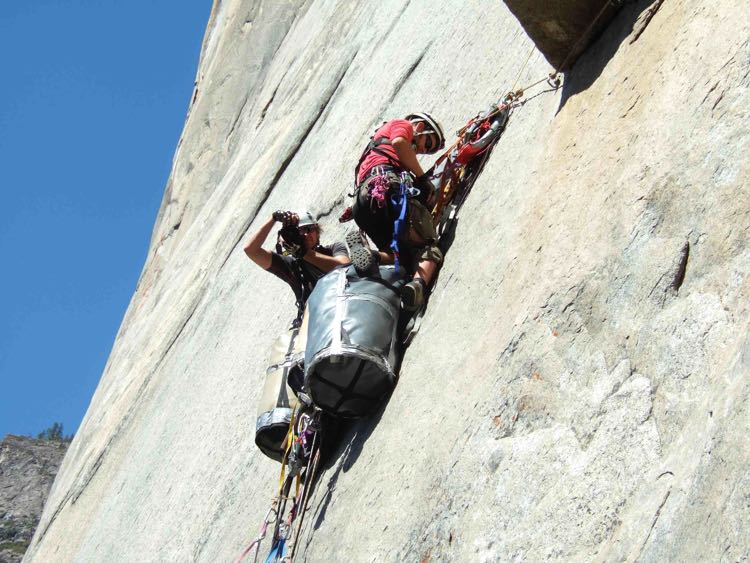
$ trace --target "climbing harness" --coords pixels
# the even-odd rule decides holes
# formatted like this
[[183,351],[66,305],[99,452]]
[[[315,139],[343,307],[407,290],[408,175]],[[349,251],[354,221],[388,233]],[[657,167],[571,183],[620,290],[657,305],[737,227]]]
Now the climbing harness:
[[[384,145],[391,146],[391,140],[385,137],[375,138],[373,133],[368,144],[363,151],[354,170],[354,192],[349,197],[353,197],[356,193],[359,184],[358,179],[359,170],[362,164],[370,153],[373,152],[387,159],[388,164],[394,168],[401,170],[401,163],[390,154],[378,147]],[[383,122],[378,129],[379,129],[388,122]]]

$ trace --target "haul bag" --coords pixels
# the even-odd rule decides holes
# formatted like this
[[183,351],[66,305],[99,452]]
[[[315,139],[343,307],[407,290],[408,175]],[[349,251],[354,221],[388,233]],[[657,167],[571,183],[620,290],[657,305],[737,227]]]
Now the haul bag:
[[284,453],[283,445],[289,428],[293,411],[297,404],[297,398],[289,384],[290,378],[294,379],[296,372],[301,374],[304,357],[306,322],[301,327],[291,329],[278,337],[272,347],[263,390],[259,404],[256,426],[255,443],[265,455],[280,462]]
[[355,418],[370,414],[395,385],[399,350],[397,329],[400,309],[400,288],[404,285],[403,270],[388,266],[380,267],[380,275],[360,278],[352,265],[332,271],[318,281],[308,300],[308,329],[305,353],[305,387],[317,407],[338,417]]

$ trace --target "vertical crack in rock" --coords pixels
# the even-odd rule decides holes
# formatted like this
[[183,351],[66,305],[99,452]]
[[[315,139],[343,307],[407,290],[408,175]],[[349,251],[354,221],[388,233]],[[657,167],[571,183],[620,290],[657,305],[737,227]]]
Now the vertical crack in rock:
[[[410,2],[411,1],[407,0],[399,11],[397,15],[394,17],[390,26],[381,40],[376,44],[379,46],[388,44],[391,35],[395,30],[399,21],[401,21],[404,13],[408,7]],[[377,49],[374,50],[377,51]]]
[[204,285],[194,302],[186,318],[157,361],[148,377],[148,380],[159,367],[173,347],[194,315],[206,294],[207,292],[207,286]]
[[701,104],[705,103],[711,94],[720,84],[720,81],[717,81],[716,83],[707,90],[706,94],[701,102]]
[[670,286],[673,291],[677,293],[682,285],[685,277],[690,248],[689,241],[686,241],[681,250],[678,258],[677,265],[673,280]]
[[189,117],[190,113],[198,98],[199,92],[198,84],[199,83],[195,82],[194,87],[193,94],[192,94],[188,109],[187,117]]
[[305,1],[294,13],[291,22],[285,32],[284,36],[278,44],[269,60],[274,61],[277,54],[286,41],[287,38],[293,29],[298,20],[304,19],[312,3]]
[[[662,3],[652,28],[629,50],[635,20],[660,0],[638,0],[638,9],[626,9],[571,73],[575,83],[562,97],[524,108],[524,131],[502,141],[503,162],[489,171],[461,248],[439,278],[427,329],[418,342],[427,354],[406,353],[407,375],[379,421],[345,431],[332,433],[334,461],[321,471],[300,536],[299,559],[332,560],[346,548],[350,559],[405,560],[608,559],[712,559],[742,555],[746,480],[736,454],[748,389],[743,369],[750,361],[750,339],[746,343],[746,217],[741,198],[747,174],[741,160],[750,73],[750,50],[735,52],[749,26],[737,3]],[[475,86],[432,92],[436,111],[460,121],[476,112],[481,90],[493,91],[510,58],[526,55],[528,39],[503,6],[450,4],[445,18],[424,19],[425,6],[396,0],[379,19],[339,2],[308,0],[236,3],[216,0],[218,16],[203,66],[198,97],[180,143],[153,237],[172,236],[149,261],[114,346],[97,395],[27,558],[37,560],[87,560],[127,553],[134,559],[228,559],[245,544],[246,524],[265,512],[274,474],[246,431],[255,414],[246,401],[262,391],[243,374],[263,364],[269,335],[242,314],[247,305],[231,297],[246,265],[242,240],[294,192],[315,194],[316,209],[328,224],[351,199],[310,167],[343,150],[343,136],[360,135],[379,119],[379,105],[392,94],[392,107],[415,105],[426,97],[419,84],[433,73]],[[365,61],[391,61],[405,50],[399,36],[414,40],[390,77]],[[399,424],[409,413],[418,432],[395,451],[387,447],[402,434]],[[245,38],[236,29],[250,5],[265,9]],[[236,157],[206,170],[228,133]],[[275,57],[271,57],[299,5],[310,13],[295,23]],[[238,68],[230,94],[216,89],[223,73]],[[205,113],[217,116],[210,139],[200,125]],[[571,227],[558,252],[550,251],[562,226]],[[469,241],[489,237],[493,260],[484,260],[486,249]],[[546,72],[546,62],[532,55],[529,73]],[[564,189],[549,197],[546,188],[556,179]],[[435,368],[452,374],[444,383],[430,374]],[[190,221],[204,225],[205,237],[196,237]],[[679,485],[679,494],[665,512],[671,489]],[[365,526],[352,525],[357,513],[369,517]],[[430,43],[431,31],[452,41]],[[226,299],[215,299],[220,285],[230,291]],[[461,392],[460,410],[449,399]],[[259,156],[245,167],[241,156]],[[243,201],[239,213],[226,203]],[[608,0],[583,0],[595,7]],[[243,350],[227,353],[240,340]]]
[[344,197],[340,196],[334,200],[330,206],[326,208],[318,214],[318,219],[322,219],[331,215],[337,207],[344,205]]
[[284,81],[287,76],[289,69],[293,65],[290,62],[289,66],[282,75],[275,87],[269,99],[261,111],[261,114],[257,123],[255,127],[257,129],[263,122],[268,111],[272,105],[275,99],[281,85]]
[[640,99],[640,94],[639,94],[637,95],[636,95],[635,99],[630,106],[626,109],[624,113],[620,115],[621,119],[626,117],[629,113],[637,104]]
[[684,282],[690,250],[689,241],[685,241],[678,252],[677,256],[671,263],[669,267],[661,274],[649,293],[649,297],[654,297],[658,304],[663,307],[669,295],[676,296]]
[[244,237],[252,222],[265,204],[286,170],[298,153],[313,130],[323,120],[321,119],[338,92],[340,86],[349,70],[350,65],[358,51],[355,51],[353,55],[342,65],[340,74],[333,86],[326,94],[309,126],[300,137],[296,144],[292,147],[288,155],[280,165],[275,175],[269,184],[257,206],[255,213],[244,222],[239,230],[239,234],[229,249],[217,272],[222,270],[233,253],[235,249]]
[[258,122],[256,128],[261,125],[265,117],[268,110],[272,104],[274,100],[280,86],[283,80],[287,73],[285,73],[273,91],[270,98],[266,104],[261,111],[261,114]]
[[420,64],[433,43],[431,40],[425,47],[417,58],[401,77],[395,85],[391,93],[383,105],[383,107],[387,107],[393,102],[400,91]]
[[339,88],[351,68],[351,65],[359,53],[358,47],[346,60],[341,67],[340,74],[332,90],[332,92],[327,98],[323,105],[322,110],[318,112],[314,126],[318,123],[324,124],[333,105],[333,101],[339,94]]
[[87,473],[84,481],[73,493],[70,500],[71,504],[75,504],[75,503],[101,467],[104,458],[109,448],[110,443],[108,442],[107,446],[101,451],[94,463]]
[[725,94],[725,91],[722,91],[717,98],[712,106],[712,112],[722,100]]
[[248,96],[245,96],[239,109],[230,127],[230,129],[226,136],[225,140],[229,140],[233,134],[238,123],[243,113],[248,101]]

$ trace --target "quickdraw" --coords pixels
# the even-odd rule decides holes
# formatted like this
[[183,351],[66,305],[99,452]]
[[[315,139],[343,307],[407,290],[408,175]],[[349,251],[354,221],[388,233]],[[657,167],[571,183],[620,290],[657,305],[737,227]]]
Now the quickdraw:
[[[258,537],[247,546],[234,563],[240,563],[254,550],[253,563],[257,562],[261,544],[267,536],[269,527],[273,524],[273,530],[271,546],[265,563],[288,562],[293,560],[320,457],[320,411],[314,408],[311,412],[294,412],[289,426],[279,482],[279,492],[265,517]],[[291,500],[291,506],[287,512],[287,502]],[[294,484],[294,494],[290,496]]]
[[436,189],[437,198],[431,210],[435,224],[439,232],[443,230],[447,222],[455,218],[455,214],[471,188],[486,159],[506,128],[512,111],[522,103],[518,95],[510,93],[501,101],[493,105],[473,118],[457,132],[457,140],[438,159],[428,173],[431,180]]
[[254,563],[257,562],[260,546],[260,545],[266,536],[269,525],[275,522],[278,516],[277,509],[277,500],[274,500],[274,503],[267,513],[263,523],[258,537],[251,543],[247,547],[236,560],[235,563],[239,563],[255,548],[255,554],[253,559]]

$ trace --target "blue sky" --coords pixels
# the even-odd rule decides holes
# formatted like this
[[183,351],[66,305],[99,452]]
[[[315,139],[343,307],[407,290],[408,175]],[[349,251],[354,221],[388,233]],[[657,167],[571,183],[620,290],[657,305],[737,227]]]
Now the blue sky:
[[27,0],[20,2],[5,2],[0,13],[0,54],[3,81],[0,90],[0,380],[0,439],[8,433],[35,435],[55,422],[63,422],[65,434],[76,430],[90,402],[143,265],[152,230],[190,98],[202,41],[212,0],[68,0]]

